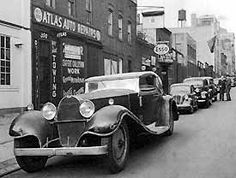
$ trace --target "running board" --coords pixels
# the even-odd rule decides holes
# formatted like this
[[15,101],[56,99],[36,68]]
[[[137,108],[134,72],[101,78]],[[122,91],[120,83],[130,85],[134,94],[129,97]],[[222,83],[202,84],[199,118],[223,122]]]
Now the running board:
[[169,126],[155,126],[156,123],[155,122],[149,125],[147,125],[147,128],[153,132],[155,132],[157,134],[161,134],[165,132],[169,129]]

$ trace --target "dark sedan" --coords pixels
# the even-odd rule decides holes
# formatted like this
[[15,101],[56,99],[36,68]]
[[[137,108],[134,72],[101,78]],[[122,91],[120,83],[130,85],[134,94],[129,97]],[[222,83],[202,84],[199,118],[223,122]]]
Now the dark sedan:
[[209,86],[208,80],[203,77],[190,77],[192,78],[188,78],[184,79],[183,83],[187,83],[194,86],[194,92],[196,93],[198,105],[201,106],[203,105],[204,106],[207,108],[212,104],[212,97],[213,97],[212,93],[212,89],[210,89],[210,84]]
[[107,167],[114,173],[121,171],[125,166],[129,152],[130,140],[143,133],[158,135],[172,135],[174,128],[174,121],[178,119],[177,107],[175,102],[172,97],[163,93],[162,83],[158,75],[152,72],[139,72],[135,73],[117,74],[116,75],[92,77],[85,81],[85,93],[78,95],[70,95],[66,96],[62,99],[57,107],[52,103],[49,102],[44,105],[41,111],[32,110],[24,113],[14,119],[9,130],[11,136],[14,137],[14,153],[17,161],[21,168],[28,172],[38,171],[44,167],[49,157],[60,155],[68,156],[79,155],[105,155],[107,162]]

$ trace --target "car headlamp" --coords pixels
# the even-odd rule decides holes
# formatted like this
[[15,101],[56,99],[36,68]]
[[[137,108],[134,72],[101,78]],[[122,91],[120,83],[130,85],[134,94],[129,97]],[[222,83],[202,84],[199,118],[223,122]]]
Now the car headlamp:
[[79,109],[80,113],[83,117],[88,118],[92,116],[95,111],[95,107],[93,103],[94,102],[88,101],[90,100],[86,100],[80,105]]
[[206,93],[206,91],[202,91],[204,92],[201,92],[201,96],[202,98],[206,98],[207,91]]
[[42,113],[44,118],[48,120],[52,120],[56,115],[57,111],[56,106],[52,103],[49,102],[45,104],[44,105],[42,109]]
[[184,99],[187,100],[188,100],[189,96],[188,98],[188,95],[184,95]]
[[201,89],[197,88],[194,90],[198,93],[200,90]]
[[29,104],[26,106],[26,110],[29,111],[30,111],[34,110],[34,106],[31,102],[31,104]]

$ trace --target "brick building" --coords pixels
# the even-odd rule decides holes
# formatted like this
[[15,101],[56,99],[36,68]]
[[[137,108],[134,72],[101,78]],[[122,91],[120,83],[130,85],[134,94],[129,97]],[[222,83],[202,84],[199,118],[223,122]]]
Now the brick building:
[[68,94],[75,94],[83,92],[84,86],[84,79],[91,76],[118,73],[132,71],[132,67],[135,56],[136,6],[136,1],[127,0],[115,1],[101,0],[97,1],[93,0],[80,1],[74,0],[48,0],[42,1],[32,0],[31,12],[32,20],[32,86],[33,104],[39,109],[45,102],[50,101],[56,103],[64,96]]

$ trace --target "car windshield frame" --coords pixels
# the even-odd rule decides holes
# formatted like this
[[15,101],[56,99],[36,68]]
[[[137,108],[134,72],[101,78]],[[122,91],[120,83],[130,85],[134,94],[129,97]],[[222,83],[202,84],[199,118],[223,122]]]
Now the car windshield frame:
[[189,80],[185,80],[184,83],[188,83],[194,86],[195,87],[203,87],[204,86],[203,82],[204,84],[203,79],[187,79]]
[[[185,94],[190,94],[191,93],[191,89],[190,86],[182,85],[180,86],[171,86],[170,91],[170,93],[171,95],[176,94],[182,93]],[[186,89],[183,89],[184,88]],[[173,90],[174,89],[176,90]]]
[[[123,89],[132,90],[136,92],[139,92],[139,78],[126,78],[124,79],[105,80],[97,80],[93,81],[93,80],[85,82],[85,93],[89,93],[97,91],[113,89]],[[95,86],[92,86],[93,85]]]

